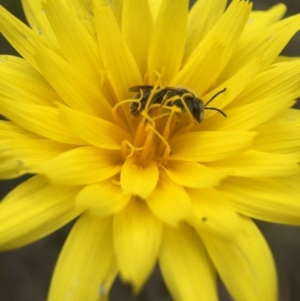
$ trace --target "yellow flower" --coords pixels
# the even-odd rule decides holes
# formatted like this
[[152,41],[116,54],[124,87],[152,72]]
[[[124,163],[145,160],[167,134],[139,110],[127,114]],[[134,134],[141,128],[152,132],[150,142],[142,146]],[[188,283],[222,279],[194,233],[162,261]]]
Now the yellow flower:
[[112,283],[118,274],[138,293],[158,260],[166,284],[175,301],[217,300],[216,277],[217,272],[235,301],[275,301],[277,288],[276,273],[271,253],[266,242],[251,218],[292,225],[300,225],[300,176],[298,163],[300,154],[300,112],[291,108],[300,94],[300,59],[279,57],[280,52],[300,27],[300,15],[280,20],[285,12],[285,6],[280,4],[265,12],[251,12],[251,2],[234,0],[225,11],[226,0],[198,1],[188,12],[188,0],[127,0],[119,1],[97,0],[22,0],[30,29],[0,7],[0,30],[23,58],[0,55],[0,113],[8,119],[0,121],[0,175],[3,180],[27,174],[34,175],[7,195],[0,205],[0,245],[2,250],[17,248],[42,238],[75,218],[79,217],[66,242],[56,266],[49,294],[49,301],[107,300]]

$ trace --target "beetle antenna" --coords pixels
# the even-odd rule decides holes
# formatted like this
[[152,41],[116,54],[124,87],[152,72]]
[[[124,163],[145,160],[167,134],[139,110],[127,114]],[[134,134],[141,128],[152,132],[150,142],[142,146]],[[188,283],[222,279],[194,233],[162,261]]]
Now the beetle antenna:
[[226,90],[226,88],[224,88],[224,89],[216,93],[211,99],[206,102],[205,106],[209,104],[211,102],[219,95],[225,92]]
[[211,107],[205,107],[204,109],[210,110],[214,110],[219,112],[220,113],[225,117],[227,117],[227,115],[221,110],[217,108]]

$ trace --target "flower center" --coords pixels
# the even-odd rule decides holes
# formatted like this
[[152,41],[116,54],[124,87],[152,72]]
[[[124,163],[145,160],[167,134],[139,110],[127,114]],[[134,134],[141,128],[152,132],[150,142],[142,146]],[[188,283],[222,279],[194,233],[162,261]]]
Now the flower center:
[[[132,92],[136,92],[134,98],[130,100],[130,105],[129,109],[131,117],[135,117],[134,124],[134,135],[133,141],[124,140],[121,149],[123,159],[125,160],[133,156],[137,165],[147,164],[150,160],[154,160],[161,164],[166,164],[171,151],[169,140],[173,135],[188,132],[193,128],[196,122],[193,112],[188,105],[187,99],[191,99],[191,105],[194,97],[188,90],[172,88],[160,88],[157,86],[137,86],[130,89]],[[129,102],[127,99],[123,103]]]

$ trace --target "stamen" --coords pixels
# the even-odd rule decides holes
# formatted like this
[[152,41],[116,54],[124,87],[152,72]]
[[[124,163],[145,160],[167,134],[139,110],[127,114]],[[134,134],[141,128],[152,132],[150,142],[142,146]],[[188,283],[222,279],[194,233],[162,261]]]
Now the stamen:
[[191,112],[187,106],[186,102],[184,100],[184,96],[186,96],[190,95],[193,96],[190,93],[185,93],[187,94],[183,94],[180,98],[184,107],[185,107],[186,112],[187,112],[189,117],[191,121],[190,123],[194,124],[195,122],[195,120]]
[[172,103],[177,100],[180,100],[184,107],[185,111],[188,115],[190,119],[192,124],[194,124],[195,123],[194,118],[185,101],[184,102],[184,97],[189,96],[189,95],[192,96],[190,93],[186,93],[181,96],[177,95],[172,97],[169,99],[168,100],[166,104],[170,103],[170,102]]
[[171,147],[170,146],[166,140],[155,128],[150,125],[148,125],[146,129],[146,131],[152,130],[161,140],[165,145],[166,146],[165,150],[161,159],[161,163],[162,163],[166,162],[169,155],[171,151]]
[[169,112],[156,116],[155,116],[151,118],[155,121],[159,119],[170,115],[170,112]]
[[[125,100],[119,101],[117,104],[116,103],[112,109],[112,114],[114,121],[117,125],[122,126],[122,127],[125,126],[123,119],[119,117],[119,114],[118,116],[117,111],[118,107],[127,103],[132,103],[133,101],[132,99],[129,99]],[[137,102],[139,101],[137,100],[136,100]]]
[[169,107],[171,111],[168,118],[167,122],[164,129],[163,137],[167,140],[169,138],[171,131],[171,129],[173,129],[176,123],[177,119],[178,118],[175,118],[177,112],[176,112],[178,108],[173,106],[174,107]]
[[[125,141],[122,141],[121,147],[121,151],[123,160],[130,158],[134,153],[134,151],[140,151],[144,149],[145,147],[146,146],[139,147],[135,147],[127,140],[123,140]],[[127,151],[127,147],[125,146],[129,146],[129,147],[131,150],[129,154],[129,155],[126,156]]]
[[146,120],[151,123],[151,125],[155,127],[155,125],[154,118],[150,117],[150,116],[147,112],[143,111],[142,113],[141,111],[141,115],[144,119],[145,120]]
[[116,104],[114,106],[112,109],[112,112],[113,118],[117,125],[122,126],[122,127],[125,126],[123,121],[119,116],[117,113],[118,106],[119,107],[127,103],[131,103],[130,104],[134,102],[138,103],[138,109],[139,111],[141,107],[141,103],[140,102],[143,97],[143,91],[141,91],[141,95],[140,98],[136,99],[129,99],[120,101]]
[[137,145],[141,145],[141,142],[143,142],[143,138],[145,129],[145,119],[144,117],[138,125],[138,127],[135,134],[134,143],[132,144]]
[[145,111],[149,112],[148,111],[153,99],[153,96],[160,90],[158,84],[156,83],[153,87],[149,96],[146,103],[145,107]]
[[153,143],[153,132],[150,132],[149,134],[148,127],[151,127],[151,125],[148,125],[146,129],[147,135],[146,139],[144,143],[144,147],[142,151],[141,152],[139,159],[142,162],[144,162],[148,160],[152,157],[155,151]]
[[139,105],[140,107],[140,99],[128,99],[120,101],[117,104],[116,103],[112,109],[113,115],[115,115],[118,108],[118,107],[127,103],[137,102]]
[[138,103],[138,110],[140,110],[141,106],[140,100],[141,101],[143,97],[143,92],[141,89],[140,92],[141,96],[137,99],[129,99],[120,101],[116,104],[115,105],[112,109],[113,113],[113,115],[115,115],[118,107],[127,103],[134,103],[132,102]]
[[[163,86],[162,81],[163,80],[161,80],[165,72],[165,69],[163,65],[161,69],[162,71],[160,72],[155,69],[149,70],[145,76],[145,83],[154,82],[156,82],[159,87]],[[156,76],[156,78],[154,81],[154,76]]]
[[[166,125],[165,125],[162,137],[163,137],[166,142],[171,132],[175,125],[177,120],[175,112],[180,108],[174,107],[176,106],[170,107],[169,106],[165,108],[171,110],[171,112],[167,114],[169,115],[168,118]],[[165,144],[164,141],[162,141],[163,143],[158,147],[158,151],[156,152],[160,153],[163,152],[164,144]],[[165,115],[164,113],[163,115]]]

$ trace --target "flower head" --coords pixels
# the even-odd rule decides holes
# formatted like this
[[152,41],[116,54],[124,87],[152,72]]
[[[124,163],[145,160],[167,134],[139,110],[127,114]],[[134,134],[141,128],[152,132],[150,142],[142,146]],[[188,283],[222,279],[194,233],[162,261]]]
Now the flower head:
[[175,300],[217,300],[216,277],[217,272],[235,300],[247,301],[259,300],[276,301],[276,273],[271,253],[264,239],[251,218],[286,224],[300,225],[299,196],[300,112],[291,108],[300,93],[300,60],[296,58],[282,58],[278,55],[290,39],[300,28],[300,15],[280,20],[285,12],[284,5],[278,5],[265,12],[252,12],[249,1],[234,0],[227,9],[225,0],[197,1],[189,12],[187,0],[134,0],[114,1],[52,0],[38,1],[22,0],[31,29],[0,7],[0,30],[24,58],[0,55],[0,113],[8,119],[0,121],[1,153],[1,179],[13,178],[26,174],[34,175],[6,196],[0,206],[0,245],[2,250],[17,248],[47,235],[73,219],[79,217],[66,242],[57,264],[50,289],[49,300],[106,300],[115,277],[120,274],[123,280],[131,283],[135,293],[140,290],[158,261],[165,281]]

